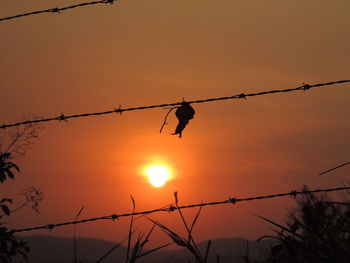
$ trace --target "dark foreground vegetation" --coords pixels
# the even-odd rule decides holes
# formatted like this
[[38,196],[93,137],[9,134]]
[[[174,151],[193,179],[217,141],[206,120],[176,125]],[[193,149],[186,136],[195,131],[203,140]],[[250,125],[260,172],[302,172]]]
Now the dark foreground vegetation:
[[269,258],[261,262],[288,262],[313,263],[330,262],[343,263],[350,262],[350,201],[336,202],[332,201],[327,195],[319,195],[311,194],[303,196],[297,200],[298,207],[295,211],[288,214],[288,221],[286,225],[281,225],[268,219],[263,219],[268,221],[276,227],[275,236],[265,236],[271,238],[276,239],[278,243],[271,248]]
[[[178,246],[178,250],[158,249],[144,249],[151,239],[151,231],[144,235],[135,238],[136,234],[131,233],[123,244],[85,238],[77,239],[75,246],[73,239],[42,236],[24,236],[20,238],[13,236],[9,230],[4,231],[11,237],[11,246],[16,249],[4,249],[9,241],[3,238],[7,235],[1,237],[1,262],[25,262],[26,257],[30,263],[78,262],[82,263],[103,262],[107,263],[118,262],[128,262],[159,263],[163,262],[178,263],[182,262],[231,263],[239,263],[296,262],[306,263],[321,262],[337,262],[341,263],[349,262],[350,254],[350,202],[346,201],[338,202],[332,201],[328,195],[310,194],[296,198],[297,207],[288,213],[287,223],[276,222],[271,219],[259,216],[273,228],[274,234],[261,237],[258,241],[249,241],[241,238],[213,240],[196,244],[192,235],[193,228],[200,217],[200,213],[192,222],[182,221],[188,225],[189,230],[184,236],[174,232],[159,222],[154,221],[155,225],[164,231],[169,237],[172,244]],[[74,251],[74,247],[78,247],[78,251]]]

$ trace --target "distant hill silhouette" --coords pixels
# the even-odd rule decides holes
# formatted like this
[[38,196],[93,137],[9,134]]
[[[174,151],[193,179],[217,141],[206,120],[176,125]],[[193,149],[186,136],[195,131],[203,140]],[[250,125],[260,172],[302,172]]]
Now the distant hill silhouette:
[[[23,239],[29,242],[30,251],[28,255],[29,259],[29,263],[73,263],[73,238],[67,238],[48,236],[39,236],[24,236]],[[249,248],[249,254],[253,260],[261,258],[274,241],[264,240],[258,243],[254,241],[249,241],[242,238],[232,238],[230,239],[213,239],[209,256],[209,263],[215,263],[217,255],[220,255],[220,263],[236,262],[238,263],[243,262],[241,258],[242,253],[246,250],[247,244]],[[78,250],[78,262],[87,263],[91,263],[95,262],[110,249],[116,244],[113,242],[89,238],[77,238]],[[138,262],[149,263],[180,263],[187,262],[187,258],[193,261],[192,257],[185,249],[165,250],[165,249],[145,256]],[[125,262],[126,247],[121,246],[102,262],[109,263]],[[205,250],[207,242],[198,243],[198,246],[201,251]],[[16,260],[15,263],[20,263],[22,260]]]

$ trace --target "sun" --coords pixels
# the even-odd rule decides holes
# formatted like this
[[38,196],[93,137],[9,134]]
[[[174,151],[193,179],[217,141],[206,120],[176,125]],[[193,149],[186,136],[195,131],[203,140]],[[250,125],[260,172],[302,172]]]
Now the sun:
[[155,187],[160,187],[164,186],[166,182],[170,179],[170,170],[166,167],[162,165],[153,165],[146,168],[145,173],[148,177],[148,179],[151,185]]

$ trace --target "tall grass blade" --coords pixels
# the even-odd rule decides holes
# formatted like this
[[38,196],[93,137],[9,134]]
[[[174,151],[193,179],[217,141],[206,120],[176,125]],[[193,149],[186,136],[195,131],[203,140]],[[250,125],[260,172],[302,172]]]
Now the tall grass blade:
[[131,194],[131,198],[133,205],[132,215],[131,217],[129,229],[128,239],[127,252],[126,257],[126,261],[124,262],[128,263],[129,261],[130,245],[131,247],[132,234],[133,230],[132,232],[134,217],[134,215],[133,215],[135,211],[136,206],[135,201],[132,195]]
[[204,259],[204,262],[207,262],[208,257],[210,248],[211,246],[211,240],[209,240],[207,245]]
[[119,243],[118,243],[114,246],[108,251],[107,252],[107,253],[103,255],[100,259],[96,261],[96,263],[100,263],[115,250],[123,243],[121,242]]
[[143,256],[147,255],[161,249],[170,245],[174,243],[168,243],[166,244],[153,249],[149,250],[148,251],[141,254],[136,257],[139,258]]
[[[73,262],[76,263],[78,262],[77,255],[77,248],[76,231],[76,226],[74,223],[73,230]],[[75,218],[74,217],[74,221],[77,221],[78,218],[82,212],[84,208],[84,206],[82,206],[78,212]]]
[[170,237],[174,242],[176,244],[179,246],[187,248],[196,259],[196,262],[203,262],[202,256],[201,255],[197,248],[189,242],[184,238],[177,234],[173,231],[168,228],[159,222],[158,222],[147,217],[148,219],[154,223],[159,227],[160,227],[162,231]]
[[273,221],[261,216],[257,215],[254,215],[276,226],[280,228],[285,231],[290,232],[288,233],[294,234],[300,238],[302,239],[304,238],[300,235],[296,233],[293,233],[292,231],[285,227]]
[[129,261],[129,263],[134,263],[136,261],[137,257],[137,256],[142,249],[141,243],[142,239],[142,235],[140,233],[133,247]]
[[[188,234],[188,238],[187,243],[189,245],[196,251],[196,255],[199,256],[201,262],[203,261],[202,258],[201,254],[192,235],[192,231],[188,225],[188,224],[178,204],[178,192],[174,192],[175,201],[175,205],[180,216],[185,226],[186,230]],[[192,228],[193,230],[194,224],[195,224],[197,220],[202,207],[201,206],[198,212],[194,221],[193,220]],[[191,243],[192,241],[192,245]]]
[[190,228],[190,234],[192,234],[192,232],[197,221],[199,217],[201,211],[203,207],[201,205],[194,219]]
[[147,217],[146,218],[155,224],[159,227],[160,227],[162,231],[168,235],[174,242],[175,243],[180,246],[185,247],[187,246],[187,244],[186,240],[182,238],[182,237],[178,235],[174,232],[159,222]]
[[145,238],[141,243],[140,245],[142,249],[143,248],[145,244],[149,241],[149,238],[153,231],[156,225],[157,224],[153,224],[153,225],[149,232]]
[[[126,237],[120,242],[115,245],[103,255],[100,259],[96,261],[96,263],[100,263],[115,250],[128,239],[128,236]],[[136,230],[135,230],[131,233],[133,234]]]

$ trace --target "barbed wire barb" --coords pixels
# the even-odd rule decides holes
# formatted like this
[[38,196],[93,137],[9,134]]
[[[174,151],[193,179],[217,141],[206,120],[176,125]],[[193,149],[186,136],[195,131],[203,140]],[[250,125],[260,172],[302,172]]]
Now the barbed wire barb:
[[[140,110],[160,108],[181,106],[183,102],[174,102],[176,103],[161,104],[146,106],[142,106],[127,108],[121,108],[120,105],[118,109],[114,108],[114,109],[102,112],[86,113],[66,116],[61,114],[57,117],[46,118],[15,123],[9,124],[3,124],[0,128],[1,129],[34,123],[41,122],[46,122],[58,120],[63,120],[67,121],[68,119],[84,117],[93,116],[97,116],[111,114],[119,113],[120,114],[127,111],[131,111]],[[340,80],[338,81],[315,84],[314,85],[304,84],[296,88],[277,90],[264,91],[253,93],[246,94],[242,93],[235,95],[231,96],[212,98],[199,100],[185,101],[189,104],[204,103],[216,101],[230,100],[235,99],[247,99],[247,97],[263,96],[264,95],[280,93],[285,93],[297,91],[303,91],[318,87],[335,85],[336,84],[348,83],[350,80]]]
[[293,190],[289,192],[259,196],[244,198],[238,198],[236,197],[227,199],[222,201],[202,203],[187,205],[180,206],[171,204],[170,206],[146,211],[128,213],[122,214],[118,214],[114,213],[110,215],[100,217],[90,218],[82,220],[78,220],[67,222],[55,224],[49,224],[42,226],[11,230],[16,233],[21,232],[26,232],[36,230],[45,229],[52,230],[55,228],[64,226],[90,222],[94,221],[105,220],[112,220],[114,223],[116,219],[123,217],[128,217],[138,215],[146,215],[154,213],[165,212],[172,212],[176,210],[188,209],[198,207],[210,206],[228,204],[235,205],[239,202],[274,198],[288,196],[294,198],[298,195],[315,193],[328,192],[340,191],[345,190],[349,190],[350,187],[345,186],[343,187],[333,188],[313,190],[307,190],[299,191]]
[[90,5],[105,4],[113,4],[113,3],[118,0],[102,0],[98,1],[95,1],[87,2],[69,6],[64,7],[60,8],[57,7],[44,10],[40,10],[11,16],[0,18],[0,22],[3,21],[8,20],[15,19],[32,15],[40,14],[45,13],[56,13],[60,14],[61,11],[65,11],[67,10],[76,8]]

